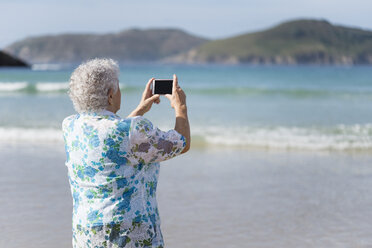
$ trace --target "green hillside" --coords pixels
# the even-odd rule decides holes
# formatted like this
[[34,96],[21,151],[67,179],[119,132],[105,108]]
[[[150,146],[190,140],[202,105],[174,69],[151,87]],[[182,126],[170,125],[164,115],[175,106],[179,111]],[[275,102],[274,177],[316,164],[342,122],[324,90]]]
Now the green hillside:
[[176,62],[199,63],[242,63],[265,64],[372,64],[372,32],[359,29],[339,26],[335,26],[324,20],[298,20],[281,24],[273,28],[260,32],[251,33],[225,39],[207,42],[187,53],[169,59]]
[[28,38],[14,43],[5,48],[7,52],[24,60],[30,63],[78,63],[84,60],[97,57],[109,57],[121,62],[142,61],[157,61],[165,57],[174,55],[181,52],[185,52],[207,41],[207,40],[176,29],[149,29],[145,30],[135,29],[132,29],[121,32],[98,35],[94,34],[67,34],[43,36]]
[[239,63],[258,64],[372,64],[372,31],[334,25],[324,20],[296,20],[283,23],[270,29],[259,32],[245,34],[225,39],[210,41],[187,33],[177,29],[149,29],[145,30],[133,29],[121,32],[98,35],[94,34],[69,34],[42,36],[29,38],[16,42],[5,48],[5,52],[31,63],[78,63],[84,60],[97,57],[110,57],[121,62],[158,62],[156,61],[179,63],[228,63],[235,64]]

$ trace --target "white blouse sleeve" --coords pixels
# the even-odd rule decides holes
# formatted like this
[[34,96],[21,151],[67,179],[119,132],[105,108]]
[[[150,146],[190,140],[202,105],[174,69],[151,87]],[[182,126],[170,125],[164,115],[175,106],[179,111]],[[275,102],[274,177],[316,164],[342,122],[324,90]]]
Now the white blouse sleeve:
[[186,141],[185,137],[173,129],[166,132],[161,130],[156,127],[153,127],[153,124],[147,119],[141,116],[133,118],[131,125],[130,134],[130,144],[132,156],[140,163],[144,163],[144,164],[163,161],[174,157],[180,154],[183,150],[186,145]]

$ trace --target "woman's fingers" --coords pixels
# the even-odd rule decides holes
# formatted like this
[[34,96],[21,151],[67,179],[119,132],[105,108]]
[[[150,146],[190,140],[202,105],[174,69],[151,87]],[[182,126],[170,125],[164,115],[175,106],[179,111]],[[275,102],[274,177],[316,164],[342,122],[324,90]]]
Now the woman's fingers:
[[171,107],[174,108],[174,97],[173,99],[174,94],[170,95],[172,94],[165,94],[165,97],[169,99]]
[[144,98],[146,98],[150,96],[151,96],[151,86],[154,79],[155,78],[151,78],[146,85],[143,95]]
[[[152,95],[151,86],[152,83],[154,79],[155,78],[151,78],[148,82],[146,86],[145,90],[143,94],[143,100],[146,106],[151,106],[152,103],[160,104],[160,95],[156,94],[157,95]],[[173,109],[175,102],[173,101],[177,101],[175,98],[179,98],[179,96],[177,96],[181,93],[182,95],[182,90],[179,86],[178,83],[178,79],[175,73],[173,76],[173,83],[172,94],[165,94],[164,96],[170,100],[171,106]]]
[[165,94],[164,96],[170,100],[172,99],[172,95],[170,94]]
[[150,90],[151,88],[152,80],[153,82],[154,78],[151,78],[148,82],[146,86],[146,90]]
[[177,74],[173,74],[173,84],[172,93],[174,93],[178,87],[178,79],[176,75]]
[[160,101],[159,97],[161,96],[157,94],[155,95],[154,95],[147,99],[148,102],[151,102]]

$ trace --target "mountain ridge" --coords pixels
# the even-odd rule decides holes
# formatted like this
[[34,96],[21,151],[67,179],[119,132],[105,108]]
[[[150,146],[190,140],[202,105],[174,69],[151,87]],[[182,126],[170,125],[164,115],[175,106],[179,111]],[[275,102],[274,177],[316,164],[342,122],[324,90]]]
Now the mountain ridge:
[[5,51],[31,63],[76,63],[95,57],[110,57],[121,62],[159,62],[163,63],[202,64],[214,63],[223,64],[278,64],[282,65],[309,64],[339,64],[343,65],[364,64],[372,64],[372,31],[358,28],[335,25],[323,19],[298,19],[280,23],[265,30],[242,34],[222,39],[212,40],[196,36],[175,28],[159,29],[146,29],[132,28],[115,33],[97,34],[66,34],[32,37],[16,42],[7,47]]
[[183,63],[217,63],[238,64],[242,63],[255,64],[372,64],[372,31],[333,25],[329,22],[325,20],[301,19],[282,23],[266,30],[238,35],[233,37],[207,42],[196,48],[192,49],[186,53],[179,54],[165,59],[166,62]]
[[5,51],[31,63],[78,63],[85,60],[97,57],[110,57],[120,62],[145,61],[156,61],[162,58],[173,55],[180,52],[184,52],[208,40],[206,39],[189,34],[182,30],[172,28],[162,29],[147,29],[143,30],[135,28],[114,33],[98,34],[88,34],[67,33],[56,35],[49,35],[30,37],[14,43],[5,48]]

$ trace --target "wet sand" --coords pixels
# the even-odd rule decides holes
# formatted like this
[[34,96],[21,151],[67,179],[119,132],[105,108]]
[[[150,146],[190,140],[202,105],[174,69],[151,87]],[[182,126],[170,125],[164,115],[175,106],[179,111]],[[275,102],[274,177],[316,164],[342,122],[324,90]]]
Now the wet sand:
[[[372,241],[372,167],[372,154],[315,152],[253,151],[220,148],[216,149],[195,149],[186,154],[162,164],[157,194],[164,238],[167,247],[183,248],[190,247],[356,247],[372,247]],[[0,212],[0,228],[1,232],[0,247],[26,247],[30,248],[71,247],[71,222],[72,202],[64,159],[63,145],[57,143],[45,145],[25,144],[0,145]]]

